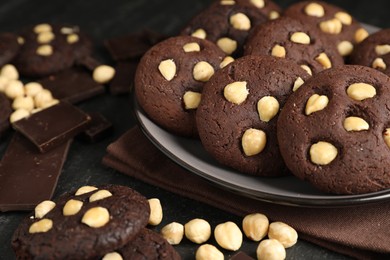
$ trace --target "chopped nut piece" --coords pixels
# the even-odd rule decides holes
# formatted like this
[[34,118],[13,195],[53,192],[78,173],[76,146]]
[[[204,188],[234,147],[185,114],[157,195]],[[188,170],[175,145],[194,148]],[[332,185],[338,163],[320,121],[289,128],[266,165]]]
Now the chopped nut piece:
[[193,71],[193,76],[195,80],[203,82],[207,82],[214,74],[214,69],[212,65],[205,61],[200,61],[194,66]]
[[53,47],[51,45],[45,44],[46,45],[41,45],[37,48],[36,52],[38,55],[45,56],[49,56],[53,54]]
[[237,41],[234,40],[227,37],[222,37],[224,38],[220,38],[217,42],[218,47],[227,54],[229,55],[233,53],[237,48]]
[[336,157],[338,153],[338,151],[336,147],[330,143],[328,142],[321,141],[314,144],[310,147],[310,158],[313,163],[319,165],[327,165],[331,163]]
[[85,213],[81,221],[83,223],[93,228],[98,228],[103,226],[109,222],[110,217],[109,213],[107,209],[102,207],[93,207],[95,208],[91,208],[87,211]]
[[21,119],[29,116],[30,114],[30,112],[24,109],[17,109],[19,110],[15,110],[10,116],[10,122],[12,123],[17,121]]
[[384,70],[388,67],[387,66],[383,59],[381,58],[377,58],[373,61],[372,66],[375,69],[380,69]]
[[80,187],[76,192],[75,195],[77,196],[85,194],[98,189],[99,188],[97,188],[93,186],[84,186]]
[[38,34],[37,38],[37,42],[43,44],[51,42],[53,39],[54,41],[55,35],[50,31],[46,31],[48,32],[43,32]]
[[272,56],[281,58],[285,58],[286,54],[286,51],[284,47],[280,45],[276,44],[272,49],[271,54]]
[[198,29],[192,33],[191,36],[202,39],[206,39],[207,35],[206,31],[203,29]]
[[369,124],[363,119],[359,117],[358,117],[350,116],[352,117],[348,117],[344,120],[343,125],[346,131],[359,131],[368,130],[369,128]]
[[319,24],[321,30],[326,33],[331,34],[340,34],[342,30],[342,25],[341,21],[335,18],[333,19],[324,21]]
[[266,143],[267,140],[266,135],[264,131],[252,128],[248,129],[247,129],[243,135],[241,143],[242,143],[242,147],[244,152],[246,156],[252,156],[260,153],[264,150]]
[[329,102],[329,100],[327,96],[323,95],[313,94],[308,100],[306,105],[305,112],[306,115],[309,115],[315,112],[321,111],[321,110],[325,109]]
[[53,224],[53,221],[49,219],[41,219],[41,220],[32,224],[29,229],[29,233],[44,233],[48,231],[52,228]]
[[337,47],[339,54],[343,56],[347,56],[351,54],[354,48],[353,44],[351,42],[347,41],[341,41],[338,45]]
[[347,93],[349,97],[357,101],[361,101],[365,99],[374,97],[376,94],[376,89],[372,85],[365,83],[353,83],[355,84],[351,84],[347,89]]
[[311,42],[309,35],[303,32],[295,32],[291,35],[290,39],[292,42],[300,44],[310,44],[310,40]]
[[199,44],[195,42],[190,42],[192,43],[188,43],[183,46],[183,50],[186,52],[199,52],[200,50],[200,46]]
[[246,88],[247,84],[247,82],[243,81],[238,81],[229,84],[225,86],[224,91],[224,96],[228,101],[233,103],[239,105],[245,101],[249,93],[248,89]]
[[185,109],[194,109],[198,108],[199,105],[201,100],[201,93],[191,91],[187,91],[183,96],[184,106],[185,104]]
[[221,0],[220,3],[222,5],[234,5],[235,3],[235,1],[233,0]]
[[310,67],[307,65],[300,65],[300,67],[306,71],[309,75],[312,75],[312,71]]
[[220,68],[223,68],[229,64],[234,61],[234,58],[230,56],[226,56],[220,64]]
[[325,13],[323,6],[317,3],[311,3],[307,5],[304,10],[307,15],[317,17],[323,17]]
[[100,190],[96,192],[90,196],[89,201],[90,202],[92,202],[104,199],[112,196],[112,193],[107,190]]
[[363,28],[358,29],[355,33],[355,41],[358,43],[362,42],[365,39],[369,36],[369,33]]
[[173,59],[166,59],[168,60],[161,61],[158,67],[159,70],[162,75],[167,81],[171,81],[174,77],[176,74],[176,65]]
[[46,200],[40,203],[36,206],[34,212],[35,210],[35,218],[42,218],[56,206],[56,203],[52,201],[48,200]]
[[376,54],[381,56],[390,53],[390,46],[389,44],[385,44],[383,45],[377,45],[375,48],[375,50]]
[[115,75],[115,70],[113,67],[106,65],[99,65],[101,66],[97,66],[93,71],[93,76],[92,76],[94,80],[95,81],[99,83],[104,84],[112,80],[112,79]]
[[67,201],[63,208],[63,215],[66,216],[71,216],[77,214],[81,209],[83,205],[83,202],[78,200],[71,199]]
[[304,83],[303,79],[300,77],[298,77],[295,81],[293,87],[293,89],[292,89],[294,92],[300,88]]
[[332,67],[332,64],[329,58],[326,53],[322,52],[324,53],[319,54],[315,59],[317,62],[321,64],[324,69],[328,69]]
[[245,14],[241,13],[236,13],[230,17],[230,23],[233,27],[234,28],[238,30],[242,30],[246,31],[250,29],[251,27],[251,22],[249,18]]
[[337,12],[334,16],[343,24],[347,25],[351,25],[352,23],[352,19],[351,15],[347,14],[349,13],[343,12]]
[[250,0],[251,3],[258,8],[264,8],[265,4],[264,0]]
[[278,100],[274,97],[270,96],[264,96],[259,100],[257,104],[257,108],[259,115],[261,121],[268,122],[273,118],[275,117],[279,110],[279,104]]

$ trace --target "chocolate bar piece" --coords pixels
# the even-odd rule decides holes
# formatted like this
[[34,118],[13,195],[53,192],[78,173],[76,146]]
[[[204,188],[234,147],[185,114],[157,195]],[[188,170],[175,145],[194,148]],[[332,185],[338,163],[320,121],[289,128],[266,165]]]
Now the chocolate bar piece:
[[76,60],[76,65],[82,66],[92,72],[95,68],[101,65],[103,65],[103,63],[102,63],[93,57],[91,56],[84,56]]
[[7,97],[2,93],[0,93],[0,140],[3,135],[9,128],[10,124],[9,121],[9,117],[12,112],[11,104]]
[[66,102],[61,102],[58,104],[50,107],[13,123],[13,128],[25,136],[43,153],[67,141],[79,133],[86,129],[91,119],[90,116],[74,106]]
[[117,61],[121,60],[136,59],[140,58],[147,50],[158,42],[166,38],[166,36],[149,30],[144,30],[144,31],[127,35],[122,36],[113,38],[105,41],[104,43],[112,58]]
[[98,113],[90,113],[91,121],[88,125],[87,129],[79,135],[77,137],[88,142],[93,143],[97,142],[103,139],[109,135],[112,131],[113,130],[113,126],[111,122],[106,119],[102,114]]
[[66,158],[71,140],[44,154],[39,153],[31,142],[18,133],[15,132],[0,163],[0,212],[23,210],[32,210],[39,202],[50,199],[52,196],[62,169],[63,164]]
[[73,68],[74,69],[69,69],[48,77],[40,81],[43,87],[51,91],[53,96],[57,99],[63,100],[71,103],[75,104],[101,94],[105,92],[104,86],[98,83],[93,80],[91,74],[86,71],[81,69]]
[[115,95],[124,94],[128,94],[132,89],[134,85],[134,79],[136,70],[138,63],[137,61],[119,61],[116,66],[115,69],[116,72],[114,77],[110,83],[109,88],[111,94]]
[[255,259],[251,257],[245,253],[241,251],[240,251],[234,255],[229,259],[232,260],[253,260]]

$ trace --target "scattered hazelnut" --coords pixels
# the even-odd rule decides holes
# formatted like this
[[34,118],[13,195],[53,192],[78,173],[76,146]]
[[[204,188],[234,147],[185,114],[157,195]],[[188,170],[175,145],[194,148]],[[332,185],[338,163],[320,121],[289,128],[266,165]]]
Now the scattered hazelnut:
[[229,221],[224,223],[223,223],[216,226],[214,232],[214,236],[218,244],[219,245],[223,248],[229,250],[234,251],[238,250],[241,246],[242,245],[243,237],[242,233],[240,229],[234,222]]
[[274,20],[280,17],[280,14],[276,11],[271,11],[269,14],[269,18],[270,20]]
[[191,241],[198,244],[201,244],[205,242],[210,238],[211,234],[211,227],[209,223],[206,220],[202,219],[193,219],[185,224],[184,227],[185,236]]
[[369,124],[363,119],[358,117],[350,116],[352,117],[348,117],[344,120],[343,125],[346,131],[359,131],[368,130],[369,128]]
[[48,32],[43,32],[38,34],[37,38],[37,42],[41,44],[45,44],[51,42],[55,37],[54,33],[50,32],[52,31],[46,31]]
[[291,35],[290,39],[292,42],[300,44],[304,44],[306,45],[310,44],[311,40],[308,34],[307,34],[303,32],[295,32]]
[[307,15],[317,17],[323,17],[325,13],[323,6],[317,3],[311,3],[307,5],[304,10]]
[[214,246],[210,244],[204,244],[198,248],[196,252],[195,259],[198,260],[224,260],[224,256],[222,252],[220,251]]
[[148,224],[151,225],[155,226],[160,224],[163,218],[163,213],[162,206],[159,199],[155,198],[153,198],[148,200],[150,208],[150,214]]
[[67,35],[67,39],[66,37],[67,43],[72,44],[73,44],[79,41],[79,36],[77,34],[74,33]]
[[37,34],[45,32],[52,31],[52,29],[51,25],[50,25],[46,23],[41,23],[43,24],[39,24],[35,26],[33,30]]
[[319,54],[315,59],[317,62],[321,64],[324,69],[328,69],[332,67],[332,64],[329,58],[326,53],[322,52],[324,53]]
[[373,61],[372,66],[375,69],[380,69],[384,70],[388,67],[387,66],[383,59],[381,58],[377,58]]
[[284,260],[286,257],[286,251],[282,244],[277,240],[273,239],[266,239],[262,241],[261,241],[258,246],[256,251],[257,257],[257,259],[266,260]]
[[298,237],[298,235],[296,231],[290,226],[285,223],[281,222],[274,222],[269,225],[268,236],[271,239],[275,239],[279,241],[284,247],[284,248],[288,248],[296,244]]
[[377,45],[375,48],[375,50],[376,54],[380,56],[385,55],[389,53],[390,53],[390,46],[389,44],[385,44],[383,45]]
[[383,136],[385,142],[388,147],[390,148],[390,128],[386,128],[384,133]]
[[347,14],[349,13],[343,12],[338,12],[334,15],[342,24],[347,25],[351,25],[352,23],[352,19],[351,15]]
[[303,79],[300,77],[298,77],[295,81],[293,87],[293,89],[292,89],[294,92],[300,88],[304,83]]
[[230,56],[226,56],[220,64],[220,67],[221,69],[225,67],[229,64],[233,62],[234,60],[235,59]]
[[264,8],[265,4],[264,0],[250,0],[251,3],[255,6],[260,9],[263,8]]
[[10,64],[5,64],[1,69],[0,76],[4,77],[10,80],[17,80],[19,79],[19,75],[18,71],[14,65]]
[[30,114],[30,112],[24,109],[18,109],[14,111],[10,116],[10,122],[13,123],[24,118],[29,116]]
[[89,202],[92,202],[104,199],[112,196],[112,193],[107,190],[100,190],[96,192],[91,195],[89,199]]
[[280,45],[276,44],[272,49],[271,54],[272,56],[280,58],[285,58],[286,56],[286,51],[284,47]]
[[343,56],[347,56],[351,54],[354,48],[353,44],[349,41],[341,41],[338,45],[337,47],[339,54]]
[[312,71],[310,67],[307,65],[303,65],[305,64],[299,66],[306,71],[309,75],[312,75]]
[[358,29],[355,33],[355,37],[354,37],[356,42],[359,43],[361,42],[369,36],[369,33],[363,28]]
[[53,54],[53,48],[52,46],[48,44],[43,44],[45,45],[40,45],[36,50],[36,54],[43,56],[49,56]]
[[184,233],[184,227],[182,224],[175,222],[173,222],[165,226],[161,229],[161,235],[172,245],[176,245],[180,243],[183,237]]
[[250,239],[254,241],[259,241],[264,238],[267,234],[269,225],[269,221],[267,217],[263,214],[258,213],[254,213],[248,215],[244,217],[242,224],[243,230],[245,235]]
[[93,71],[93,78],[97,83],[104,84],[110,81],[111,81],[115,74],[115,70],[113,67],[106,65],[99,65],[101,66],[97,66]]
[[325,33],[332,34],[340,34],[342,30],[342,25],[341,21],[335,18],[329,20],[323,21],[319,24],[320,29]]

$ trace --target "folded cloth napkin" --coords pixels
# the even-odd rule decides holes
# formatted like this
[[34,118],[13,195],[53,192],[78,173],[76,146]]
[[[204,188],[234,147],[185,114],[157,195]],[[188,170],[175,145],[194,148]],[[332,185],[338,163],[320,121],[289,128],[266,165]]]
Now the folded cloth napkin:
[[342,208],[305,208],[273,204],[241,196],[211,184],[206,180],[180,167],[162,153],[147,139],[139,128],[135,127],[129,130],[115,142],[108,146],[106,155],[103,159],[104,164],[121,172],[153,185],[161,187],[167,190],[208,204],[234,214],[241,216],[251,213],[259,212],[268,216],[271,221],[282,221],[289,224],[298,231],[300,238],[337,252],[361,259],[384,259],[390,256],[390,201],[372,204]]

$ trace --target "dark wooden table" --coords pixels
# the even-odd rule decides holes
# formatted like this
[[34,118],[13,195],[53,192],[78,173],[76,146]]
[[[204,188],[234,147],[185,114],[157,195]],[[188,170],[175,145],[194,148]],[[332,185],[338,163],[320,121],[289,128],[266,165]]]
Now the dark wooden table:
[[[104,39],[134,32],[147,28],[169,35],[175,34],[189,19],[212,1],[208,0],[191,0],[187,1],[179,0],[114,0],[106,1],[102,0],[86,1],[74,0],[60,1],[38,0],[33,1],[25,0],[14,0],[10,1],[2,0],[0,4],[0,31],[15,31],[24,26],[44,22],[62,22],[79,25],[81,29],[89,33],[95,40],[99,57],[107,63],[111,62],[107,53],[101,44]],[[92,185],[111,183],[126,185],[135,189],[148,197],[157,197],[162,201],[164,212],[164,221],[158,228],[173,221],[184,223],[191,219],[199,217],[208,220],[212,226],[230,220],[240,224],[242,219],[204,204],[185,198],[144,183],[102,166],[101,160],[105,153],[105,148],[127,130],[137,123],[132,115],[132,106],[130,98],[126,95],[116,96],[106,94],[80,104],[81,108],[87,111],[99,111],[114,123],[115,130],[112,135],[101,142],[94,144],[87,144],[76,141],[72,144],[71,149],[55,192],[55,197],[65,192],[86,184]],[[328,2],[340,5],[362,22],[380,27],[390,27],[390,21],[388,13],[390,6],[390,1],[380,0],[367,1],[363,0],[347,1],[333,0]],[[13,212],[9,213],[0,213],[0,259],[15,259],[14,255],[10,245],[11,236],[21,219],[26,216],[27,212]],[[287,250],[287,259],[349,259],[346,257],[309,243],[300,240],[295,246]],[[194,259],[195,251],[198,246],[186,240],[176,247],[184,259]],[[254,257],[257,244],[246,240],[241,249]],[[4,153],[9,137],[0,142],[0,157]],[[289,0],[276,0],[283,8],[297,1]],[[231,252],[224,251],[226,257],[232,256]]]

